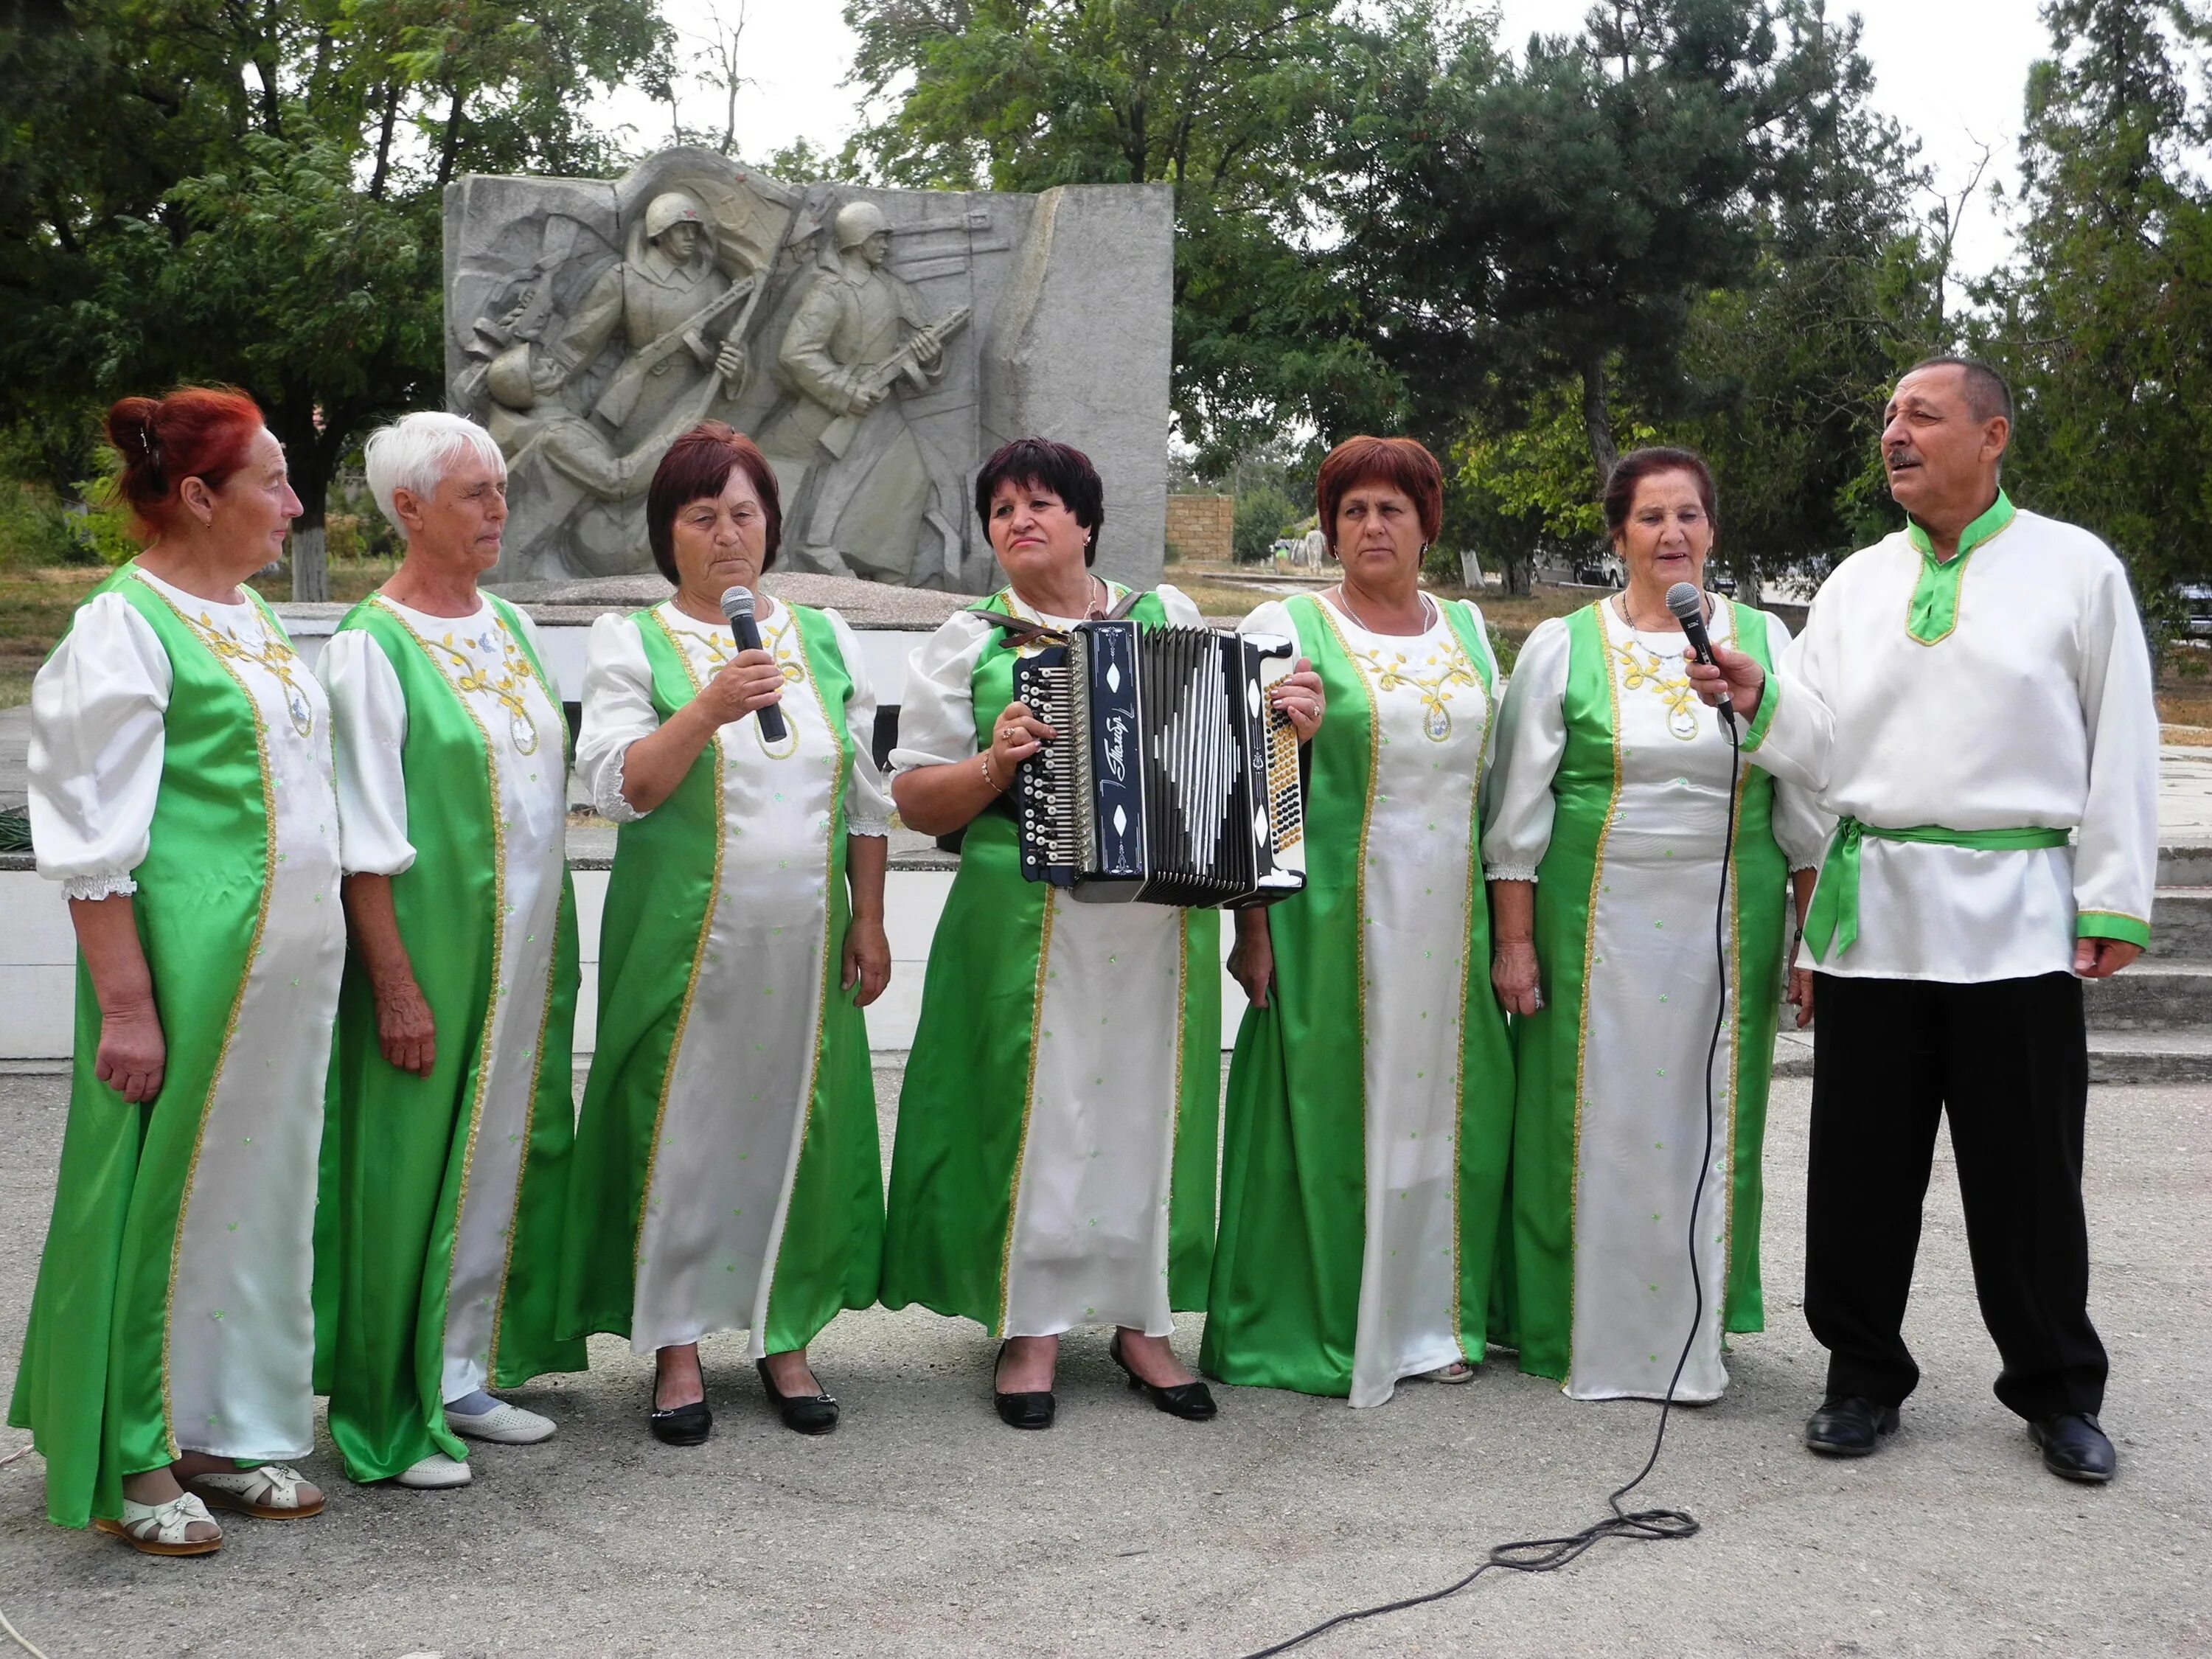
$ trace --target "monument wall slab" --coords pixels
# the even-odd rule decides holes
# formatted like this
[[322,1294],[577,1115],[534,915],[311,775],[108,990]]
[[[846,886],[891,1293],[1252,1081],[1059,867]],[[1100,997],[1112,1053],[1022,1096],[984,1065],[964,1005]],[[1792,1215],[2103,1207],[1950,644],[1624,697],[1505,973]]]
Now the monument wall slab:
[[642,501],[653,469],[676,436],[702,419],[722,419],[758,441],[776,475],[784,512],[781,568],[972,594],[995,586],[998,573],[972,509],[972,481],[980,459],[1012,436],[1048,435],[1091,453],[1107,486],[1100,570],[1146,586],[1158,581],[1163,553],[1171,336],[1172,198],[1167,185],[1062,187],[1040,195],[878,190],[840,184],[791,186],[703,149],[657,154],[617,181],[467,176],[448,187],[446,203],[447,358],[449,406],[484,422],[509,457],[511,519],[495,584],[514,588],[650,572]]

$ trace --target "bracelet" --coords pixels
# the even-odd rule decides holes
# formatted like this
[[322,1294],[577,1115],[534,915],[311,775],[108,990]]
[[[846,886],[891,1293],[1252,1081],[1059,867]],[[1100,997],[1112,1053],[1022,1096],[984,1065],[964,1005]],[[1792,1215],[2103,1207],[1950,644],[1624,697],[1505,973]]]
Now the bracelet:
[[981,753],[981,768],[985,781],[995,794],[1004,793],[1005,786],[998,782],[992,771],[990,752],[987,750]]

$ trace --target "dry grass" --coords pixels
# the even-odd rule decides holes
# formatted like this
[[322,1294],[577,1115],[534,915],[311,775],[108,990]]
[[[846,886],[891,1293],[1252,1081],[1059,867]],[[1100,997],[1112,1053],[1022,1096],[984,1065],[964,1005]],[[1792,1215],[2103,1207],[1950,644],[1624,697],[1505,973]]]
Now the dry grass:
[[[64,631],[76,608],[109,573],[98,566],[69,566],[24,570],[0,570],[0,708],[16,706],[28,701],[30,679]],[[366,596],[391,575],[397,564],[388,560],[334,562],[331,568],[331,599],[349,604]],[[291,596],[289,574],[253,579],[255,589],[271,600],[287,600]]]

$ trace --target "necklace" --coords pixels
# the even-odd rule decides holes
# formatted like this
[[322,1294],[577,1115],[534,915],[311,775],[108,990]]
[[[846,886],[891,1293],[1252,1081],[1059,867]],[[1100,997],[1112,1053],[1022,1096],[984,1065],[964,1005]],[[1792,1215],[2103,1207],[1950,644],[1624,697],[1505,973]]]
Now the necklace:
[[[1110,591],[1103,580],[1091,574],[1086,574],[1086,606],[1081,620],[1103,620],[1109,608]],[[1048,614],[1042,606],[1024,599],[1017,588],[1012,592],[1015,602],[1031,612],[1030,620],[1036,621]]]
[[[1376,629],[1365,623],[1350,600],[1346,584],[1340,580],[1335,591],[1339,604],[1358,625],[1368,633],[1381,635],[1383,631]],[[1435,624],[1434,601],[1426,593],[1416,593],[1422,604],[1422,624],[1419,632],[1425,633]],[[1386,637],[1411,637],[1403,635],[1382,635]]]
[[[1669,632],[1664,626],[1646,629],[1636,622],[1628,606],[1627,593],[1625,589],[1614,598],[1614,605],[1624,623],[1632,629],[1641,632]],[[1706,596],[1699,594],[1701,617],[1705,620],[1711,622],[1711,605]],[[1671,620],[1674,615],[1670,611],[1667,613]]]

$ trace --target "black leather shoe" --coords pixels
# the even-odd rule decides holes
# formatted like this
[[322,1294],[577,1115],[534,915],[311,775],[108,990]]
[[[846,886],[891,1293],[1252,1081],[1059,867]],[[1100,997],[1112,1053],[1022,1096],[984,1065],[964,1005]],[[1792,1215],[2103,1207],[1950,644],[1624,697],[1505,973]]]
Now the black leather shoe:
[[2056,1414],[2029,1422],[2029,1435],[2042,1451],[2044,1465],[2052,1473],[2070,1481],[2099,1485],[2112,1480],[2117,1468],[2116,1450],[2094,1414],[2069,1413]]
[[710,1408],[703,1400],[673,1407],[651,1409],[647,1423],[654,1437],[664,1443],[675,1446],[696,1446],[707,1441],[712,1433],[713,1419]]
[[1803,1441],[1811,1450],[1831,1456],[1856,1457],[1869,1455],[1877,1450],[1881,1436],[1894,1432],[1899,1425],[1899,1413],[1895,1407],[1880,1407],[1863,1397],[1831,1397],[1808,1419]]
[[779,1392],[764,1358],[755,1362],[761,1381],[769,1401],[775,1406],[783,1425],[797,1432],[811,1435],[827,1434],[836,1427],[839,1416],[839,1402],[825,1391],[813,1396],[786,1395]]
[[[1046,1430],[1053,1426],[1056,1408],[1055,1396],[1050,1390],[1015,1393],[1000,1392],[996,1388],[996,1365],[994,1362],[994,1404],[1001,1420],[1012,1428],[1025,1430]],[[998,1360],[1002,1363],[1006,1345],[1002,1342]]]
[[1156,1409],[1187,1421],[1209,1421],[1216,1416],[1218,1408],[1206,1384],[1201,1381],[1171,1386],[1155,1385],[1137,1375],[1123,1357],[1118,1329],[1109,1345],[1109,1357],[1127,1375],[1131,1389],[1146,1394]]

